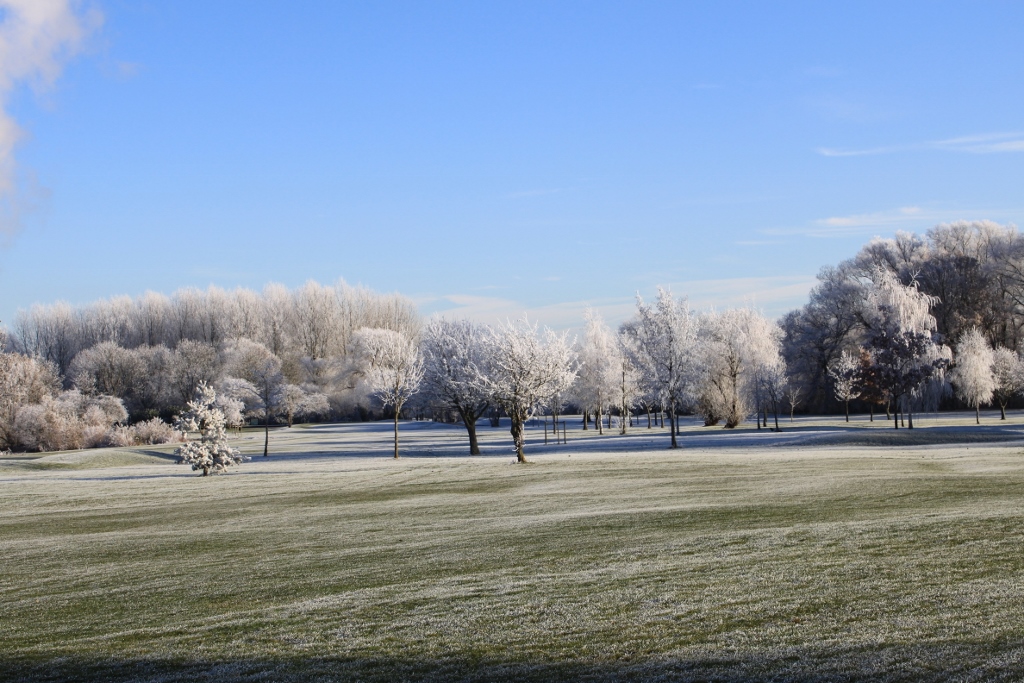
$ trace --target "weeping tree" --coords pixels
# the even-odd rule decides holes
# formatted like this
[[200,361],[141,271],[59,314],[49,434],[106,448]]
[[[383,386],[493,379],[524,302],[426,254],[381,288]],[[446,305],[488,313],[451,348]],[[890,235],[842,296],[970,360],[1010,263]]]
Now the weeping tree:
[[[879,386],[896,406],[902,404],[909,414],[908,427],[913,429],[913,416],[909,399],[929,381],[940,379],[950,361],[950,350],[937,341],[936,322],[929,310],[937,299],[920,291],[915,282],[905,286],[891,272],[879,269],[873,271],[873,280],[867,294],[863,314],[867,328],[867,347],[871,355],[870,370]],[[898,414],[894,411],[894,428],[899,428]]]

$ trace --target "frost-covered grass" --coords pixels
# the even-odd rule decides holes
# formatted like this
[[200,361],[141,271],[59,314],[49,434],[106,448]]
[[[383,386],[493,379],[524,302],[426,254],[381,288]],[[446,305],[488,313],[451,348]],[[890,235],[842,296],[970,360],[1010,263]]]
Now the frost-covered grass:
[[[465,457],[459,428],[404,423],[407,459],[389,459],[388,425],[315,426],[273,433],[272,457],[243,464],[224,476],[202,478],[146,449],[107,451],[151,458],[152,465],[33,469],[8,464],[0,470],[0,680],[565,680],[1020,680],[1024,670],[1024,447],[1018,443],[886,447],[820,446],[806,440],[823,426],[812,422],[780,435],[688,431],[681,451],[664,450],[665,434],[640,430],[626,439],[573,432],[568,447],[537,444],[542,433],[531,430],[527,450],[534,463],[514,466],[507,432],[482,428],[484,458]],[[236,439],[249,452],[262,447],[262,433],[245,433]]]

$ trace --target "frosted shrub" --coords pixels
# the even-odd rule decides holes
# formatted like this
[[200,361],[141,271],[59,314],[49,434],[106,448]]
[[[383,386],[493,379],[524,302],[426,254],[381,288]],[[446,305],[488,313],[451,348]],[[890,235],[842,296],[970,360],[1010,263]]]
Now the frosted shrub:
[[180,436],[173,427],[159,418],[151,418],[153,419],[130,426],[119,425],[114,427],[109,434],[110,445],[121,447],[170,443],[180,440]]
[[119,398],[107,396],[88,397],[76,390],[62,392],[55,397],[44,397],[40,403],[22,406],[18,411],[14,423],[14,434],[19,445],[26,450],[44,451],[65,450],[99,447],[108,445],[113,425],[127,420],[127,412]]

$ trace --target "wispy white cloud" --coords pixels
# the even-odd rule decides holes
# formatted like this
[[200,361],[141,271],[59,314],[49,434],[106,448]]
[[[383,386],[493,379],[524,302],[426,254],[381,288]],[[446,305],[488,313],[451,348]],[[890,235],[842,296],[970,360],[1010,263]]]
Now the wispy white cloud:
[[101,23],[101,17],[97,10],[76,13],[76,4],[69,0],[0,0],[0,232],[12,232],[17,228],[19,215],[26,205],[25,197],[19,197],[14,149],[22,136],[21,129],[8,111],[8,100],[15,88],[26,83],[37,89],[49,87],[59,75],[65,62],[79,50],[87,34]]
[[565,190],[562,188],[550,188],[546,189],[538,189],[519,191],[509,193],[505,196],[510,199],[517,199],[535,197],[544,196],[561,193]]
[[903,206],[898,208],[873,212],[832,216],[815,220],[806,225],[782,228],[766,228],[759,231],[763,234],[774,236],[799,236],[817,238],[840,238],[886,234],[901,230],[919,232],[941,223],[947,223],[959,220],[972,220],[985,219],[1006,222],[1021,214],[1022,209],[971,209],[940,207]]
[[[525,317],[558,330],[574,330],[582,327],[587,308],[597,309],[609,325],[615,326],[631,317],[635,311],[635,294],[600,299],[578,300],[531,306],[515,299],[464,294],[450,294],[442,296],[422,295],[413,299],[425,314],[440,314],[450,318],[466,318],[488,324]],[[764,311],[767,316],[776,317],[804,303],[808,293],[816,281],[812,275],[732,278],[667,282],[660,285],[672,290],[678,296],[686,296],[693,308],[701,309],[712,308],[720,309],[745,306],[753,306]],[[650,294],[656,288],[652,284]]]
[[768,228],[760,231],[769,235],[799,235],[809,237],[826,238],[847,237],[901,229],[911,229],[929,226],[948,218],[950,213],[914,206],[907,206],[889,210],[840,216],[833,216],[815,220],[808,225],[789,228]]
[[902,145],[884,146],[856,149],[844,149],[825,147],[820,147],[815,150],[818,154],[828,157],[841,157],[868,156],[910,151],[924,151],[931,150],[978,154],[1006,153],[1011,152],[1024,152],[1024,133],[1016,132],[1004,132],[966,136]]
[[1024,133],[1016,132],[1009,132],[960,137],[936,141],[928,143],[930,147],[943,150],[981,154],[1011,152],[1024,152]]

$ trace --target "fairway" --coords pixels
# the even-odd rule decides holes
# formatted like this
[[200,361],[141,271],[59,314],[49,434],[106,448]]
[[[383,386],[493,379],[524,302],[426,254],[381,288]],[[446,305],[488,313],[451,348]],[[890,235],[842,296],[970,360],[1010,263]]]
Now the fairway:
[[[667,450],[665,431],[638,429],[626,437],[571,431],[569,445],[544,446],[539,428],[529,429],[527,465],[513,465],[507,430],[481,427],[484,457],[467,457],[461,427],[403,422],[404,459],[390,460],[389,424],[311,426],[272,433],[272,457],[242,464],[225,475],[201,478],[150,447],[4,460],[0,469],[0,680],[256,681],[361,680],[1019,680],[1024,676],[1024,453],[1017,424],[947,445],[863,445],[863,433],[890,435],[880,424],[846,437],[806,422],[780,434],[710,431],[687,425],[679,451]],[[931,443],[943,425],[898,432]],[[234,437],[250,453],[262,447],[262,432]]]

